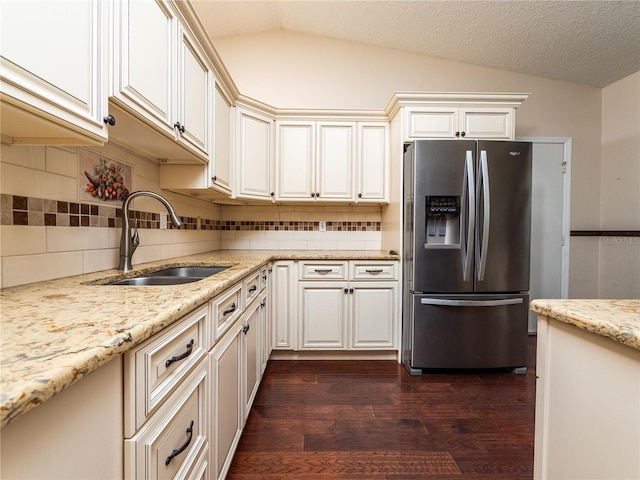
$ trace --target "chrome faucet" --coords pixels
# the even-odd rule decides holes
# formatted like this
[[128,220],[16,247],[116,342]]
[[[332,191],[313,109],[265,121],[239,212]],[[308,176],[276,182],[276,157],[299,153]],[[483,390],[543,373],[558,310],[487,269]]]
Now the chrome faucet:
[[129,215],[130,202],[135,198],[141,196],[148,196],[161,202],[166,208],[173,224],[176,228],[180,227],[182,223],[179,219],[175,211],[168,201],[160,195],[150,191],[137,191],[131,193],[124,202],[122,209],[123,213],[122,231],[120,245],[120,260],[118,268],[120,270],[127,271],[132,269],[131,257],[139,245],[139,239],[137,227],[137,218],[134,232],[132,236]]

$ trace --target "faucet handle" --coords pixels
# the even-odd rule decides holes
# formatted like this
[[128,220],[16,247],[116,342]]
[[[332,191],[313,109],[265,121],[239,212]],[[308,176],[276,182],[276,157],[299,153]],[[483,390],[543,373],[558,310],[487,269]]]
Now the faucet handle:
[[134,232],[131,239],[132,241],[133,246],[135,247],[139,245],[138,223],[139,219],[137,218],[135,218],[135,221]]

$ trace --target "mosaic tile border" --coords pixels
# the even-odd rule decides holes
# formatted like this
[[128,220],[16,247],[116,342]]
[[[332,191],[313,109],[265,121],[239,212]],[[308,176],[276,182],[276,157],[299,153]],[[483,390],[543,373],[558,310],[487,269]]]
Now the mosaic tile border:
[[[112,206],[60,201],[6,194],[0,194],[1,225],[94,227],[122,228],[122,208]],[[200,219],[200,230],[227,231],[319,231],[319,222],[303,221],[224,221],[209,219]],[[326,221],[326,231],[381,231],[381,222],[348,222]],[[138,219],[138,227],[145,229],[159,229],[160,215],[156,213],[131,210],[132,218]],[[183,222],[182,230],[198,230],[198,219],[193,217],[179,217]],[[168,228],[173,228],[172,223],[168,222]]]

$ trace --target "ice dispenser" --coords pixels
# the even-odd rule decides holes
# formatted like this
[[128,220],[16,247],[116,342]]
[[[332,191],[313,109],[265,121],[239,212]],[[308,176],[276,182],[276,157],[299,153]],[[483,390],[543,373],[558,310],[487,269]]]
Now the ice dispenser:
[[460,246],[461,204],[461,196],[425,196],[426,204],[425,208],[426,216],[426,229],[425,248],[455,248]]

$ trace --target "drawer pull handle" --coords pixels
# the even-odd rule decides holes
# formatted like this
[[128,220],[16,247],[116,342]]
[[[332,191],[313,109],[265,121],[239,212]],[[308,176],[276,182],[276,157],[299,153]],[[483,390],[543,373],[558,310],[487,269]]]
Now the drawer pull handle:
[[250,328],[250,325],[248,324],[242,327],[244,328],[242,330],[245,335],[246,335]]
[[315,269],[314,271],[317,273],[324,274],[331,273],[332,271],[332,269]]
[[370,273],[375,274],[384,272],[383,271],[383,269],[366,269],[365,271],[366,273]]
[[194,421],[192,420],[189,427],[187,428],[186,433],[188,434],[188,438],[186,442],[182,446],[177,449],[174,449],[169,456],[165,459],[165,466],[168,466],[172,459],[183,452],[189,445],[192,439],[193,435],[193,427]]
[[234,312],[236,309],[236,304],[234,303],[233,302],[230,308],[223,311],[223,315],[225,316],[229,314]]
[[254,286],[250,287],[248,291],[251,293],[251,292],[255,292],[257,290],[257,286],[256,285],[252,285]]
[[172,364],[176,362],[180,361],[186,358],[192,353],[194,344],[194,340],[192,338],[188,344],[187,344],[186,348],[187,348],[186,352],[178,356],[175,356],[167,360],[165,364],[166,368],[167,368]]

